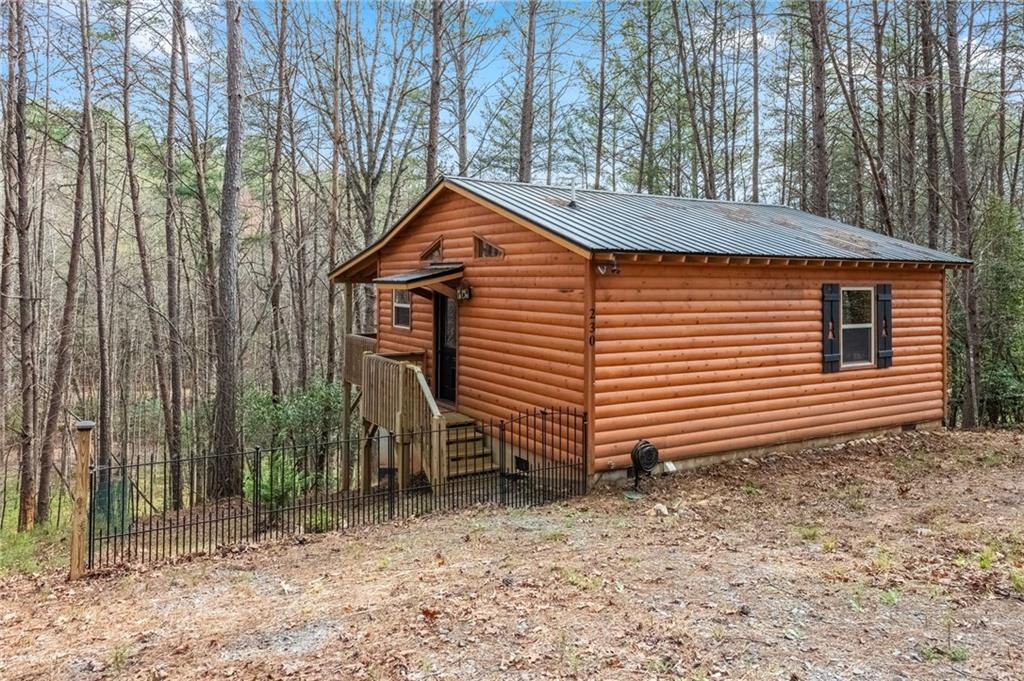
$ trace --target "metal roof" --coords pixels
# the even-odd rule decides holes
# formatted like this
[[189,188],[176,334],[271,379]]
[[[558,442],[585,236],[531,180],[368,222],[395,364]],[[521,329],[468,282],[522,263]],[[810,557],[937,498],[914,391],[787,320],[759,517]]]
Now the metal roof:
[[587,251],[668,254],[685,254],[883,261],[969,265],[970,260],[783,206],[592,190],[445,176],[445,180]]
[[460,277],[464,267],[463,263],[439,263],[423,269],[403,272],[373,279],[374,284],[395,288],[411,288],[431,283],[446,281]]

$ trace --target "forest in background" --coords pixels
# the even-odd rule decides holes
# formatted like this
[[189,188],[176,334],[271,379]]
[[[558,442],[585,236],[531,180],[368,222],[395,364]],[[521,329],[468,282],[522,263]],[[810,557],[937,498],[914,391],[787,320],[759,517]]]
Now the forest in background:
[[[202,0],[8,0],[2,3],[3,228],[0,276],[0,410],[3,494],[0,521],[25,529],[50,522],[53,498],[68,482],[69,426],[78,417],[98,420],[97,461],[129,457],[134,447],[157,447],[170,458],[211,446],[220,451],[322,431],[339,405],[340,295],[325,281],[329,268],[377,238],[442,173],[617,190],[785,204],[975,259],[973,270],[950,274],[952,425],[1008,425],[1024,421],[1024,5],[993,2],[721,0],[568,3],[471,1],[219,3]],[[371,291],[362,291],[356,327],[372,328]],[[212,496],[236,492],[241,481],[228,479]]]

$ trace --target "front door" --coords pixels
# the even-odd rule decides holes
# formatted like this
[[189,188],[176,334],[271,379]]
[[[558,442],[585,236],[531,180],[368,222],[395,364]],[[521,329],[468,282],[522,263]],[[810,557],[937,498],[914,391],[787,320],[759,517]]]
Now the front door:
[[435,291],[434,296],[434,339],[436,364],[435,373],[436,397],[454,404],[456,400],[457,324],[457,301]]

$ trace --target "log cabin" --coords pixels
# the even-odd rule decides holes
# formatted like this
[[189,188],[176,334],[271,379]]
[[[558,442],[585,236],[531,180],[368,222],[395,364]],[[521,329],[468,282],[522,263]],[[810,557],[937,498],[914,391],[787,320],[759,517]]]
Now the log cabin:
[[[385,427],[397,427],[388,393],[422,393],[424,418],[466,429],[472,422],[548,405],[568,405],[586,414],[585,448],[590,479],[629,469],[632,449],[641,438],[654,444],[666,469],[781,448],[794,448],[892,430],[936,426],[943,421],[947,392],[946,269],[971,266],[968,260],[787,207],[448,177],[440,179],[383,237],[330,272],[331,283],[345,285],[345,392],[347,409],[353,385],[359,385],[363,419]],[[376,327],[372,333],[353,334],[352,298],[358,283],[376,288]],[[399,387],[375,361],[415,365],[416,377]]]

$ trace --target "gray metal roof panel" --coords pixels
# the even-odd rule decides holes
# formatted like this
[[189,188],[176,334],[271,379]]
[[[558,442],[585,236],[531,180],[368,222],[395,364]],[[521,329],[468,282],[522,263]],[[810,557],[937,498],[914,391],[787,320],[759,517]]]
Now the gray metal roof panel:
[[372,283],[379,284],[383,283],[392,284],[412,284],[430,280],[440,276],[458,273],[463,271],[464,267],[464,263],[446,263],[442,264],[436,264],[426,268],[415,270],[402,272],[391,275],[375,278]]
[[676,254],[727,255],[935,263],[970,264],[966,259],[783,206],[580,189],[455,177],[444,178],[454,184],[588,250]]

